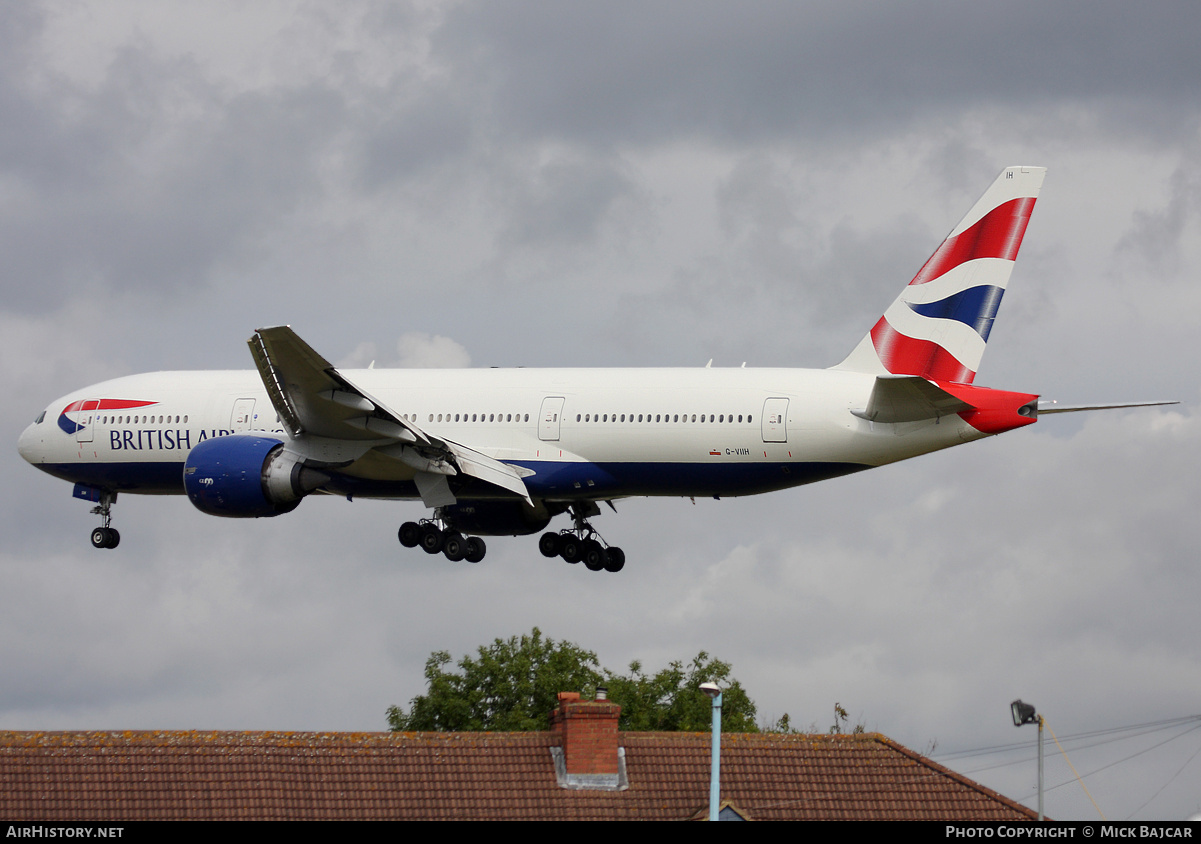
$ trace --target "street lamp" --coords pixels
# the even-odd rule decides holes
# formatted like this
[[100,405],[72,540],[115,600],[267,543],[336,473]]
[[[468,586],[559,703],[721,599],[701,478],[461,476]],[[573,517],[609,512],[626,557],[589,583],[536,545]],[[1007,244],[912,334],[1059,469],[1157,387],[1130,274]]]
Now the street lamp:
[[712,699],[712,717],[711,768],[709,808],[709,821],[717,821],[720,798],[720,745],[721,723],[722,691],[718,685],[710,681],[700,684],[699,689]]
[[1011,714],[1015,728],[1026,724],[1037,723],[1038,727],[1038,820],[1042,821],[1044,817],[1043,787],[1044,783],[1043,730],[1043,717],[1036,713],[1035,707],[1018,699],[1011,702]]

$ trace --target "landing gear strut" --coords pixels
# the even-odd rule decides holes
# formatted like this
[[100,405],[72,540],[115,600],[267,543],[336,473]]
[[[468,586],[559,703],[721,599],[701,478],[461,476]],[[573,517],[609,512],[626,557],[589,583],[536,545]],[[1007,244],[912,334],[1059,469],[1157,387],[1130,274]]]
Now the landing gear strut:
[[423,520],[419,522],[406,522],[399,528],[398,535],[400,543],[406,547],[420,547],[431,555],[441,553],[449,560],[454,561],[466,560],[470,563],[480,563],[486,554],[486,544],[481,537],[465,537],[457,531],[449,528],[444,529],[434,520]]
[[117,498],[117,492],[100,492],[99,504],[90,511],[94,514],[99,515],[103,518],[103,525],[94,529],[91,533],[91,542],[94,548],[101,549],[115,549],[120,541],[120,534],[116,529],[111,527],[111,509]]
[[586,517],[599,514],[599,510],[593,502],[586,505],[573,505],[571,510],[574,521],[574,527],[557,533],[551,532],[544,533],[539,540],[539,550],[547,558],[559,556],[572,565],[581,562],[591,571],[605,570],[614,573],[623,570],[626,556],[620,547],[606,545],[588,521]]

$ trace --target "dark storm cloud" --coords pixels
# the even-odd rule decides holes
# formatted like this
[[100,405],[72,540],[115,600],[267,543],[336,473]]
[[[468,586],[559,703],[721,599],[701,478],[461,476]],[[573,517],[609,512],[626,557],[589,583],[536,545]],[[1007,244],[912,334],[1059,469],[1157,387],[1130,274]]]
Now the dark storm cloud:
[[95,91],[84,91],[65,79],[50,79],[35,92],[8,73],[0,90],[0,123],[8,127],[0,153],[0,170],[13,199],[0,208],[0,249],[5,254],[10,308],[39,313],[84,287],[106,296],[120,292],[170,294],[185,286],[203,284],[214,268],[252,256],[268,232],[320,190],[316,165],[343,123],[342,101],[328,90],[313,86],[292,91],[227,96],[189,62],[167,60],[128,48],[120,53]]
[[547,135],[609,144],[654,143],[694,134],[735,142],[803,134],[811,136],[907,124],[981,104],[1034,105],[1063,98],[1136,101],[1143,106],[1173,103],[1195,114],[1194,82],[1201,74],[1201,59],[1194,47],[1196,8],[1184,3],[1133,6],[1117,3],[902,4],[846,3],[837,5],[766,2],[733,7],[719,2],[568,4],[533,2],[521,4],[464,4],[453,10],[434,38],[435,56],[458,68],[463,83],[474,89],[485,118],[520,135]]

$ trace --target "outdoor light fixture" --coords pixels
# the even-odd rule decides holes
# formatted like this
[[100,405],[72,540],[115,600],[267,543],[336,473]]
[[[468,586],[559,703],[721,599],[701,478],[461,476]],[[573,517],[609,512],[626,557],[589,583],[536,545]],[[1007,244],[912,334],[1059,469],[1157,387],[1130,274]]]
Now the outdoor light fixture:
[[1011,702],[1011,714],[1015,728],[1026,724],[1037,723],[1039,732],[1038,737],[1038,818],[1041,822],[1044,818],[1043,785],[1044,781],[1043,730],[1043,717],[1037,714],[1034,706],[1018,699]]
[[1011,713],[1015,727],[1019,727],[1025,724],[1033,723],[1037,723],[1038,717],[1034,706],[1018,699],[1011,703]]

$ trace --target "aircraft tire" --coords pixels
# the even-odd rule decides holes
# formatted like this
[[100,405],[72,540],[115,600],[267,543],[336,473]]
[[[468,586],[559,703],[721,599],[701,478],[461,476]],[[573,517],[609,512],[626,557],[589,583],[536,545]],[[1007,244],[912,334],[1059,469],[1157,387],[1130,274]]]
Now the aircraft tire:
[[571,564],[576,564],[583,558],[583,549],[581,539],[571,535],[566,535],[560,538],[560,554],[565,561]]
[[398,531],[398,538],[403,547],[412,548],[421,544],[422,532],[421,526],[414,522],[404,522]]
[[465,559],[470,563],[477,563],[481,562],[486,554],[486,544],[483,539],[476,537],[468,537],[465,543]]
[[606,559],[606,552],[599,542],[593,539],[589,539],[584,541],[582,550],[583,554],[582,559],[587,569],[591,571],[599,571],[603,570]]
[[443,546],[443,534],[441,530],[432,524],[427,524],[423,529],[421,540],[421,547],[427,553],[431,555],[441,553]]
[[625,556],[624,552],[620,547],[612,546],[607,549],[606,560],[604,566],[606,571],[614,573],[621,571],[625,563]]
[[461,561],[465,555],[465,542],[462,534],[456,531],[448,531],[443,534],[443,553],[446,558],[453,562]]
[[552,558],[559,555],[560,551],[560,539],[558,534],[551,532],[543,533],[539,540],[539,549],[542,555],[548,558]]
[[108,544],[105,546],[109,549],[115,549],[118,545],[120,541],[120,534],[115,528],[108,528],[109,536]]
[[99,549],[103,549],[108,547],[108,529],[103,527],[96,527],[91,533],[91,542],[94,548]]

